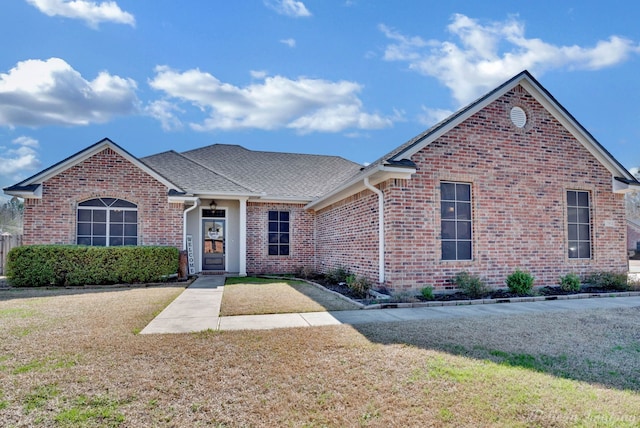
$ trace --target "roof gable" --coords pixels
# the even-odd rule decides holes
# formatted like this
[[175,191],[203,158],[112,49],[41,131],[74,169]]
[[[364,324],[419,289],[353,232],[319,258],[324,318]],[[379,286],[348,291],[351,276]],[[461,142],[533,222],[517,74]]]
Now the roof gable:
[[3,189],[6,194],[27,198],[41,198],[41,184],[49,179],[86,160],[108,148],[112,150],[143,171],[169,188],[181,191],[180,187],[171,182],[166,178],[143,163],[141,161],[108,138],[104,138],[96,143],[73,155],[63,160],[12,186]]
[[631,173],[624,168],[564,107],[527,71],[525,70],[507,81],[490,92],[455,113],[381,158],[373,164],[407,159],[430,144],[441,136],[504,95],[519,85],[521,86],[557,120],[603,165],[611,172],[612,176],[622,178],[619,182],[634,186],[640,186],[640,184]]

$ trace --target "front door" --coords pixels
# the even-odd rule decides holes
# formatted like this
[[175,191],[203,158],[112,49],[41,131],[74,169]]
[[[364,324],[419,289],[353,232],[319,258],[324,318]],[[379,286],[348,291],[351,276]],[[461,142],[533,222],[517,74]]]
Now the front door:
[[225,270],[225,251],[226,221],[222,219],[203,219],[203,247],[202,270]]

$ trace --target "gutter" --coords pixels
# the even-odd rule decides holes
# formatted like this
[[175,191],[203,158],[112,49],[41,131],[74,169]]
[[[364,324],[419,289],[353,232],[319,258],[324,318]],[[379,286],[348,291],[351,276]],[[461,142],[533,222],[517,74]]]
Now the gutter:
[[385,280],[385,258],[384,260],[385,252],[384,225],[384,194],[382,191],[371,184],[367,175],[363,181],[364,186],[375,193],[378,197],[378,209],[379,211],[378,216],[379,226],[378,230],[379,242],[379,283],[383,284]]
[[183,212],[183,249],[186,250],[187,248],[187,214],[191,211],[195,209],[200,206],[200,199],[198,198],[194,198],[193,200],[194,204],[193,206],[187,209]]

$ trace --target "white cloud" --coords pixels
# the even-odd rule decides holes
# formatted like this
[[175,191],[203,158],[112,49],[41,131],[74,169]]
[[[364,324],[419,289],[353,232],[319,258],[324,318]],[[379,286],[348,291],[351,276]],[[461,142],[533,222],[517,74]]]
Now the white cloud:
[[286,38],[288,39],[284,39],[280,40],[280,42],[292,48],[296,46],[296,40],[292,38]]
[[419,122],[425,125],[430,126],[434,125],[443,120],[449,117],[454,112],[446,109],[441,109],[429,108],[422,105],[422,113],[418,117]]
[[36,150],[39,146],[38,141],[30,137],[22,136],[13,140],[12,144],[18,148],[9,148],[0,146],[0,175],[10,177],[13,179],[18,180],[23,177],[25,172],[36,170],[41,166]]
[[84,20],[90,26],[96,28],[101,22],[110,22],[135,26],[135,19],[133,15],[122,10],[115,1],[106,1],[98,3],[85,0],[25,0],[48,16],[62,16],[68,18]]
[[44,61],[34,59],[20,62],[7,73],[0,73],[0,126],[37,126],[54,124],[59,125],[86,125],[92,123],[102,123],[117,115],[125,115],[137,111],[138,100],[135,93],[136,84],[133,80],[109,74],[105,71],[99,73],[93,81],[86,80],[64,60],[57,58],[51,58]]
[[[166,94],[167,99],[188,103],[208,113],[208,117],[201,123],[191,123],[191,128],[200,131],[254,128],[268,130],[284,128],[290,128],[302,133],[318,131],[327,132],[338,132],[349,128],[366,129],[376,129],[391,126],[394,119],[364,112],[361,101],[356,95],[362,89],[359,84],[347,81],[334,82],[302,77],[295,80],[280,76],[265,76],[258,82],[242,87],[222,82],[211,74],[194,69],[183,72],[177,72],[165,66],[158,66],[156,70],[156,76],[149,82],[153,88]],[[254,78],[260,77],[254,73]]]
[[384,60],[408,62],[410,68],[422,74],[436,78],[450,89],[457,102],[461,104],[467,103],[503,81],[526,69],[539,75],[548,70],[561,68],[595,70],[617,64],[624,61],[631,55],[640,52],[639,44],[618,36],[611,36],[606,40],[597,41],[594,47],[568,46],[557,46],[538,39],[525,37],[525,25],[513,17],[505,21],[482,24],[476,20],[460,14],[456,14],[447,28],[454,41],[423,40],[419,37],[408,37],[381,24],[380,29],[392,42],[385,48]]
[[271,8],[280,14],[292,17],[306,17],[311,16],[311,14],[304,4],[303,2],[294,0],[265,0],[265,5]]
[[168,131],[172,131],[182,129],[183,127],[182,121],[178,118],[175,112],[182,113],[183,111],[177,105],[166,100],[159,100],[152,102],[147,106],[145,110],[148,115],[160,121],[163,130]]
[[640,167],[634,167],[630,169],[629,170],[629,171],[634,177],[639,178],[640,178]]

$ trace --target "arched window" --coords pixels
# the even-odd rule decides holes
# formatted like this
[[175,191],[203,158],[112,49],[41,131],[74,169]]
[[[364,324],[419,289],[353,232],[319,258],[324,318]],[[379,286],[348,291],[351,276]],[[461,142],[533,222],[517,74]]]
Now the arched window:
[[124,200],[113,198],[96,198],[79,203],[77,211],[77,244],[93,246],[111,246],[138,245],[137,205]]

